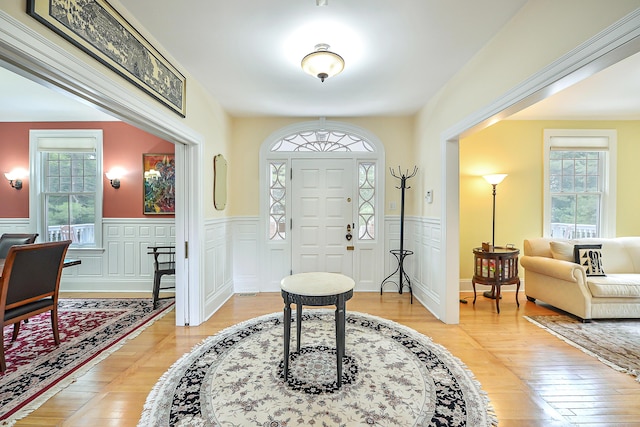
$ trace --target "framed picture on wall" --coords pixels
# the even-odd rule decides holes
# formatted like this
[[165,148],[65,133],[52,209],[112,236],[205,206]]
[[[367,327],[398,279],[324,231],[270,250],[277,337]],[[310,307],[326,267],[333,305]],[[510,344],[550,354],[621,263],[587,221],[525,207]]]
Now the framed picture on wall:
[[186,116],[186,78],[114,8],[105,0],[64,1],[52,0],[27,0],[27,13],[150,95],[164,105],[182,117]]
[[214,190],[213,192],[214,206],[216,210],[224,210],[227,202],[227,162],[222,154],[219,154],[214,157]]
[[143,154],[143,182],[144,186],[143,209],[144,214],[175,214],[175,156],[172,152],[162,154]]

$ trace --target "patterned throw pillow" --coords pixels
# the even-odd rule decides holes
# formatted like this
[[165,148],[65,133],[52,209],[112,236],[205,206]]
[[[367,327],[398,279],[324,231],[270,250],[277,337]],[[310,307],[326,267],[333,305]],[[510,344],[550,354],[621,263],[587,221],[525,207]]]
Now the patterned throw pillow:
[[606,276],[602,266],[602,261],[601,244],[591,244],[589,245],[574,245],[574,252],[575,262],[585,267],[587,277],[588,276]]

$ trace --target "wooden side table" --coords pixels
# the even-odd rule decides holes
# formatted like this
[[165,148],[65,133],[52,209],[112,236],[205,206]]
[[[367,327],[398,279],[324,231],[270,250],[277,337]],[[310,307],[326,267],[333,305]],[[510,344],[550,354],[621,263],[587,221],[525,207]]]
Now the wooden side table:
[[474,292],[474,298],[473,302],[475,305],[476,299],[476,284],[488,285],[492,286],[492,292],[495,296],[497,314],[500,313],[499,303],[501,294],[501,286],[506,285],[517,285],[516,294],[516,303],[519,308],[518,294],[520,286],[520,281],[518,273],[518,261],[519,249],[508,247],[495,247],[490,251],[485,251],[480,247],[473,249],[474,257],[474,275],[472,279],[472,283]]
[[291,304],[296,304],[297,342],[297,351],[300,352],[302,317],[302,305],[317,306],[336,305],[335,316],[337,368],[337,387],[340,388],[342,384],[342,360],[345,353],[345,319],[346,301],[352,297],[355,284],[353,279],[342,274],[322,272],[311,272],[291,275],[281,279],[281,291],[284,301],[284,381],[288,382],[291,319]]

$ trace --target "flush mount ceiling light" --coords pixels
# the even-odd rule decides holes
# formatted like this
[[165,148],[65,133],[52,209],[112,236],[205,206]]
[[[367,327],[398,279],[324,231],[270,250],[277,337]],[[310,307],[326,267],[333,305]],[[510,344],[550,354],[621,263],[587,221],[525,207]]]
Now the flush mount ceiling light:
[[339,74],[344,68],[344,61],[341,56],[328,50],[330,46],[327,44],[322,43],[315,46],[315,51],[305,56],[302,60],[301,65],[303,70],[307,73],[318,78],[323,82],[328,78]]

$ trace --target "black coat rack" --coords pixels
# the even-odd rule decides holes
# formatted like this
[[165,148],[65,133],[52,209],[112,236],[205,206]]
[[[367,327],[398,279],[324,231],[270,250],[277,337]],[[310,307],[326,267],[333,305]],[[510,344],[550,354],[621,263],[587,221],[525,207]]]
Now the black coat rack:
[[400,187],[395,187],[401,190],[401,205],[400,228],[400,248],[391,250],[390,253],[396,257],[398,264],[396,269],[382,281],[380,292],[382,296],[384,284],[389,283],[397,284],[389,279],[397,273],[399,273],[398,286],[399,290],[399,294],[403,294],[403,278],[406,282],[411,296],[411,304],[413,301],[412,289],[410,279],[407,273],[405,272],[403,264],[406,257],[413,254],[415,252],[404,249],[404,218],[405,196],[405,190],[411,188],[407,184],[407,180],[415,176],[418,170],[415,165],[413,171],[410,175],[408,170],[403,174],[399,165],[397,174],[391,167],[390,172],[393,177],[400,180]]

